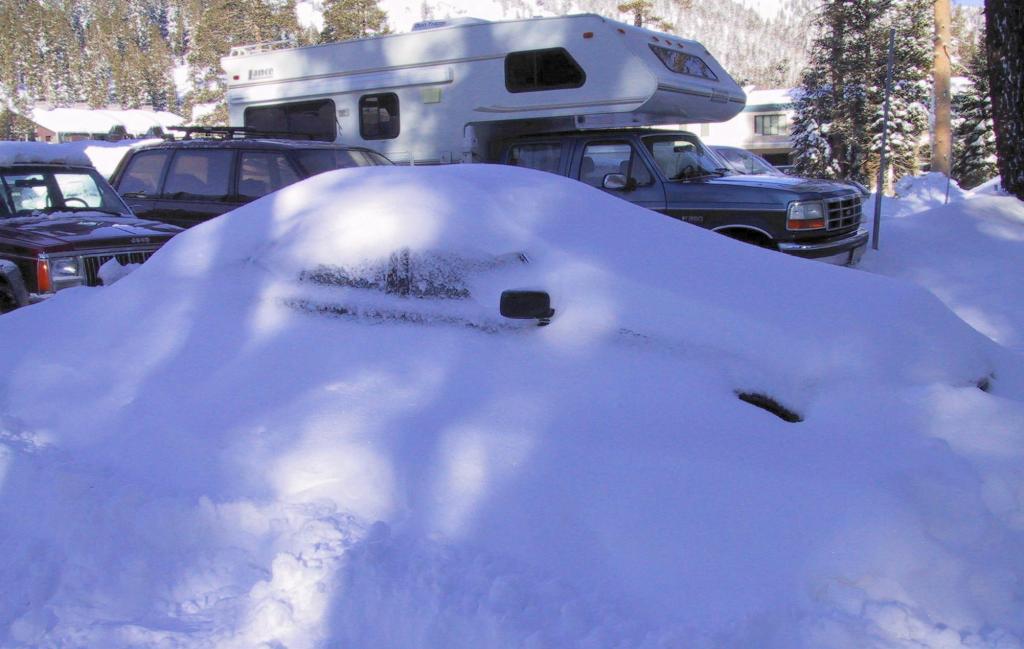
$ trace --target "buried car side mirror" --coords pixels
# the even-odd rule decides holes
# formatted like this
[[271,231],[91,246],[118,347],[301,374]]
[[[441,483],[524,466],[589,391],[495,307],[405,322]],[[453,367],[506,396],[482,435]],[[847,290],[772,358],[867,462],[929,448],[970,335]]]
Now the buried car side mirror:
[[500,304],[500,312],[503,317],[514,319],[536,319],[541,326],[549,324],[555,310],[551,308],[549,294],[542,291],[516,290],[507,290],[501,293]]

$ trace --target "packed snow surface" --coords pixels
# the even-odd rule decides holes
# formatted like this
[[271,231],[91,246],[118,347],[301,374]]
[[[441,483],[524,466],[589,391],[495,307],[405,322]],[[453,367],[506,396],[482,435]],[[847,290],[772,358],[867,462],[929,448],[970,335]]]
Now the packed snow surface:
[[[518,168],[456,165],[430,168],[386,167],[340,170],[304,181],[179,235],[136,271],[109,288],[64,290],[50,301],[0,317],[0,607],[0,647],[101,647],[648,648],[1021,648],[1024,635],[1024,376],[1021,356],[971,328],[932,294],[907,282],[764,251],[658,215],[573,181]],[[545,289],[556,312],[549,326],[501,318],[498,295],[505,289]],[[804,419],[792,424],[737,398],[737,391],[770,398]]]
[[135,140],[124,140],[113,142],[90,140],[85,140],[57,145],[73,150],[77,150],[84,154],[95,168],[107,179],[111,177],[124,156],[133,146],[161,142],[155,138]]
[[80,147],[62,144],[51,144],[35,142],[1,142],[0,147],[0,166],[36,163],[48,164],[91,165],[91,161],[82,151]]
[[88,140],[56,144],[37,142],[0,142],[0,165],[25,164],[34,163],[79,165],[92,166],[106,178],[111,176],[125,154],[132,146],[160,141],[151,138],[140,140],[126,140],[115,142]]

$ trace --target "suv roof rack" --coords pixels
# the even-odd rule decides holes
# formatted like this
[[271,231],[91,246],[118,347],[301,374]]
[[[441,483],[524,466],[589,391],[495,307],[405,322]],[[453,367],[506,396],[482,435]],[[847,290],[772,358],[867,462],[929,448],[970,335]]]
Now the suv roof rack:
[[313,140],[316,134],[287,131],[277,131],[259,130],[246,127],[216,126],[169,126],[168,130],[184,133],[184,140],[191,140],[198,136],[205,138],[222,139],[240,139],[258,137],[273,137],[286,139]]

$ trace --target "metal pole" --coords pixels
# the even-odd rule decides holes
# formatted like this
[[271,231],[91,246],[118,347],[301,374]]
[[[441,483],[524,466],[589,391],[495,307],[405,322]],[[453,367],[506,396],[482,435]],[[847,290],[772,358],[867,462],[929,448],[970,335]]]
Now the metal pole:
[[882,200],[887,161],[887,156],[886,152],[891,91],[893,79],[895,36],[896,31],[894,27],[890,32],[883,118],[880,161],[876,184],[875,207],[872,238],[872,250],[878,250]]

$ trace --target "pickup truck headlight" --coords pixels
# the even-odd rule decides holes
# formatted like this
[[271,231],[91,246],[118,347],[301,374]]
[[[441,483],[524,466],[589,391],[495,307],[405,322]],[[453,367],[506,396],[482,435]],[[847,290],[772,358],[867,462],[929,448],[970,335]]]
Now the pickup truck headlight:
[[819,201],[802,202],[794,201],[789,204],[787,216],[787,230],[807,230],[824,229],[826,225],[825,213],[823,204]]

